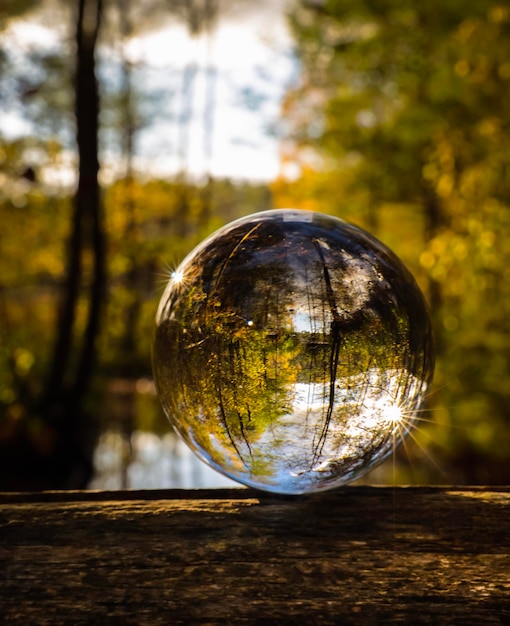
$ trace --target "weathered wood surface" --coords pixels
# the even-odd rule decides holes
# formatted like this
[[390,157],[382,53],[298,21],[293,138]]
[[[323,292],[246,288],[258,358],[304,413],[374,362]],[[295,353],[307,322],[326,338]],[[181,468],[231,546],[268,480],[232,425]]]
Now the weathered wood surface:
[[0,613],[5,624],[134,624],[138,625],[219,624],[477,624],[510,624],[510,488],[387,488],[351,487],[307,498],[277,499],[246,489],[224,491],[20,494],[0,495]]

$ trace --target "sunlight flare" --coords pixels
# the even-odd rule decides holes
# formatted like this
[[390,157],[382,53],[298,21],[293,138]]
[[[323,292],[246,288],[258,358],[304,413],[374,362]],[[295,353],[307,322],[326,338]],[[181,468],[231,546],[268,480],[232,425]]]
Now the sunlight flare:
[[183,280],[184,276],[184,272],[181,270],[177,269],[171,273],[171,279],[174,284],[180,284]]
[[402,410],[400,406],[396,403],[392,403],[384,406],[382,412],[382,416],[385,421],[389,423],[394,427],[398,426],[402,422],[404,418]]

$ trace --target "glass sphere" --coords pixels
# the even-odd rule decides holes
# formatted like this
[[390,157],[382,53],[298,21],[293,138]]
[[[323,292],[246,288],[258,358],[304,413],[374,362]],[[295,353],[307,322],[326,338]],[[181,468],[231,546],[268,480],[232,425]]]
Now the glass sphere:
[[242,484],[274,492],[296,494],[329,489],[355,480],[386,458],[414,423],[432,377],[434,361],[431,328],[423,297],[411,274],[391,251],[368,233],[337,218],[317,213],[287,209],[266,211],[242,218],[218,230],[191,252],[172,274],[158,307],[153,355],[153,368],[159,396],[170,422],[188,445],[212,467]]

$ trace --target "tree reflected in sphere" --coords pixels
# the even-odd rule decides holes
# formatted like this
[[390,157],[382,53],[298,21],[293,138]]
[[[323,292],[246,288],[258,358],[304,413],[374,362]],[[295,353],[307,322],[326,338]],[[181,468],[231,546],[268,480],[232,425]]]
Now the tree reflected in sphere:
[[275,492],[295,494],[329,489],[353,481],[382,461],[412,426],[431,381],[434,362],[431,328],[423,296],[410,273],[392,252],[365,231],[331,216],[304,211],[274,210],[247,216],[220,229],[191,252],[172,275],[158,307],[153,358],[154,373],[161,402],[174,428],[199,456],[217,470],[246,485]]

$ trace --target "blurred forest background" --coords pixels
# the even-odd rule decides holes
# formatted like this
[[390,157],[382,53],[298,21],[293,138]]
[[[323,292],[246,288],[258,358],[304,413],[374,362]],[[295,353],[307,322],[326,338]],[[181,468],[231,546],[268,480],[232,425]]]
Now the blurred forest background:
[[437,361],[435,383],[418,428],[392,459],[369,475],[365,482],[502,484],[510,482],[510,3],[493,0],[447,0],[418,3],[407,0],[291,0],[285,3],[225,0],[0,0],[0,489],[208,486],[228,483],[190,457],[174,437],[157,401],[151,375],[150,355],[156,306],[172,268],[204,237],[224,223],[253,211],[292,206],[333,214],[366,228],[394,250],[414,273],[429,302],[436,337]]

